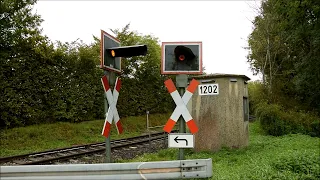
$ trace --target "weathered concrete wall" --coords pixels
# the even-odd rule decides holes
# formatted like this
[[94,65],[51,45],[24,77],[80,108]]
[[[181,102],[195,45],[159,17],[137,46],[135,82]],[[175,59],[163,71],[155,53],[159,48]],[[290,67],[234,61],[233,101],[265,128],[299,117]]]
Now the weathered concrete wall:
[[[215,82],[219,84],[219,95],[214,95],[198,96],[198,89],[194,94],[192,100],[189,100],[188,107],[199,128],[199,132],[195,134],[195,151],[218,151],[221,147],[240,148],[248,145],[248,121],[244,121],[243,104],[243,96],[248,94],[245,90],[244,79],[237,77],[217,77],[219,78],[214,78]],[[230,79],[237,79],[237,82],[230,82]]]

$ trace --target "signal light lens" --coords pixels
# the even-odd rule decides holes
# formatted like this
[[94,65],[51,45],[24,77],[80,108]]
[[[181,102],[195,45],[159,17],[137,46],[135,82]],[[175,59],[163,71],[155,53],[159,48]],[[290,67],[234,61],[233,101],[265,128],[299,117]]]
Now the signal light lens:
[[179,58],[180,61],[182,61],[186,58],[185,57],[184,55],[180,55]]
[[111,50],[111,53],[112,57],[115,57],[115,54],[114,50]]

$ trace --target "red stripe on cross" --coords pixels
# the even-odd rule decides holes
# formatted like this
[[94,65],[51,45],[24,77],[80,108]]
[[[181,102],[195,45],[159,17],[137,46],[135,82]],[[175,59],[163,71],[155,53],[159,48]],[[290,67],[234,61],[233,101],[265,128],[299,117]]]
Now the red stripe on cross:
[[189,85],[187,89],[189,92],[194,93],[194,92],[199,84],[200,84],[197,80],[193,79],[192,80]]
[[119,135],[120,134],[123,132],[123,128],[121,123],[120,120],[119,118],[119,120],[116,124]]
[[104,87],[105,92],[106,92],[110,89],[107,77],[104,75],[101,79],[103,87]]
[[197,132],[198,132],[198,128],[194,120],[192,119],[188,121],[187,124],[188,127],[191,133],[194,134]]
[[172,80],[173,79],[169,79],[165,81],[165,85],[167,88],[169,92],[170,93],[174,92],[176,89],[176,88]]
[[176,122],[174,120],[170,119],[169,119],[163,129],[165,132],[170,133],[173,128],[174,127]]
[[104,136],[105,136],[107,139],[110,133],[111,125],[108,121],[106,121],[104,130],[102,134]]
[[116,89],[119,93],[120,91],[121,83],[122,83],[120,78],[118,78],[116,84]]

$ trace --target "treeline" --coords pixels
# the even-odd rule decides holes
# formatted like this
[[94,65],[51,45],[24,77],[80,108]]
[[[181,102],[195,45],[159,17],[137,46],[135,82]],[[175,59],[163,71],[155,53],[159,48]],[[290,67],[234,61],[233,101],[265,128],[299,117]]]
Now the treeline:
[[261,2],[261,7],[254,9],[259,12],[253,22],[254,28],[248,39],[249,49],[248,60],[254,72],[263,74],[263,78],[261,83],[256,82],[250,84],[251,113],[255,113],[260,120],[262,126],[267,133],[273,135],[281,135],[291,133],[302,133],[320,137],[320,80],[320,11],[320,1],[312,0],[294,0],[290,1],[282,0],[269,0]]
[[[0,52],[1,64],[0,68],[1,88],[2,95],[0,100],[1,128],[7,128],[60,121],[77,122],[104,118],[103,88],[100,79],[104,73],[98,66],[100,62],[100,38],[94,37],[94,43],[86,44],[79,40],[72,42],[51,42],[48,37],[41,35],[40,25],[42,21],[40,16],[31,13],[32,6],[37,1],[33,0],[18,1],[10,0],[3,0],[1,4],[1,27]],[[144,57],[122,58],[122,86],[117,107],[121,117],[144,114],[147,109],[151,113],[159,113],[171,111],[174,104],[163,83],[167,77],[160,74],[160,53],[161,49],[157,38],[149,35],[142,35],[137,32],[129,30],[129,24],[123,28],[112,30],[123,46],[139,44],[148,44],[148,54]]]

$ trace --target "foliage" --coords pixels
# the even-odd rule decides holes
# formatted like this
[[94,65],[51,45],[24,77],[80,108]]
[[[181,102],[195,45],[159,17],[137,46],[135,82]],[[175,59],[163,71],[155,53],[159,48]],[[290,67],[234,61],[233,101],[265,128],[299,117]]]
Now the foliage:
[[95,118],[99,118],[103,113],[103,98],[101,94],[101,85],[100,78],[102,75],[102,71],[96,68],[96,61],[100,60],[95,49],[95,43],[88,45],[77,41],[70,43],[65,43],[57,42],[57,47],[54,54],[56,72],[54,88],[55,92],[50,95],[55,95],[59,98],[53,100],[54,106],[52,109],[51,118],[61,121],[78,122],[86,120],[92,120]]
[[256,110],[256,116],[260,121],[262,129],[269,135],[279,136],[292,133],[297,133],[308,134],[308,135],[320,137],[320,118],[314,115],[303,112],[298,112],[290,110],[287,110],[280,106],[275,104],[269,104],[264,102],[258,104]]
[[[185,156],[186,159],[204,159],[211,158],[213,165],[212,169],[213,175],[210,179],[243,179],[258,180],[262,179],[266,180],[273,179],[283,179],[287,180],[296,179],[308,179],[312,180],[319,179],[319,138],[299,134],[287,135],[279,137],[269,136],[263,135],[258,121],[249,124],[250,141],[248,147],[240,149],[229,149],[225,148],[217,152],[194,152],[191,150],[186,151]],[[130,160],[122,160],[119,162],[139,162],[176,160],[179,149],[169,148],[156,153],[146,154]]]
[[[39,26],[42,21],[38,15],[31,14],[31,6],[36,2],[32,0],[17,1],[13,0],[5,0],[0,3],[1,9],[0,24],[1,28],[0,49],[0,80],[1,85],[0,90],[2,93],[0,100],[1,121],[0,126],[13,126],[36,123],[34,120],[44,116],[43,109],[51,107],[42,106],[42,102],[45,101],[45,97],[50,93],[51,87],[49,83],[53,75],[49,73],[54,69],[50,65],[52,62],[50,58],[53,48],[49,43],[46,37],[41,36]],[[44,86],[44,84],[49,84],[48,86]]]
[[253,115],[258,104],[262,102],[268,102],[268,93],[265,87],[261,82],[257,81],[252,81],[248,83],[248,87],[249,101],[249,114],[251,114]]
[[257,81],[255,82],[249,82],[248,87],[248,91],[250,99],[249,104],[250,110],[250,114],[255,114],[257,119],[259,119],[262,127],[266,134],[278,136],[287,134],[292,133],[301,133],[310,135],[320,137],[320,118],[310,112],[299,111],[291,110],[286,107],[271,102],[269,98],[270,92],[267,91],[267,89],[263,83]]
[[[42,20],[39,15],[31,14],[32,6],[37,1],[31,0],[18,1],[10,0],[3,0],[1,4],[1,35],[0,44],[1,50],[0,54],[1,62],[0,70],[1,85],[0,89],[3,94],[0,99],[1,123],[1,128],[7,128],[60,121],[73,122],[80,122],[104,117],[104,109],[103,90],[100,79],[103,75],[103,71],[97,67],[100,61],[100,38],[94,37],[94,43],[86,44],[79,40],[71,42],[52,42],[46,37],[41,35],[40,24]],[[160,75],[160,47],[158,43],[158,39],[150,35],[141,35],[134,31],[129,31],[129,24],[121,30],[113,30],[123,45],[147,44],[148,52],[146,56],[142,57],[123,58],[121,76],[123,84],[119,98],[118,107],[121,117],[145,114],[147,109],[152,113],[164,113],[173,109],[173,102],[163,83],[167,76]]]
[[[6,0],[3,4],[11,2],[9,9],[4,15],[8,14],[8,18],[5,18],[11,26],[4,26],[4,37],[11,41],[2,42],[1,45],[4,49],[1,53],[1,79],[3,82],[1,87],[4,93],[1,100],[1,127],[13,127],[44,123],[48,122],[63,121],[77,122],[85,120],[91,120],[104,113],[100,110],[100,105],[95,102],[103,101],[101,96],[97,96],[100,84],[99,79],[100,75],[94,63],[98,57],[93,50],[91,46],[76,42],[68,43],[57,42],[56,47],[49,41],[47,37],[41,36],[38,27],[41,21],[39,16],[31,14],[31,6],[35,2],[31,1],[12,1]],[[14,24],[19,22],[21,24]]]
[[261,72],[263,75],[263,81],[268,90],[271,102],[279,103],[291,109],[303,109],[309,111],[316,111],[319,115],[320,111],[320,93],[319,89],[320,67],[319,61],[320,51],[320,2],[316,0],[295,0],[291,1],[281,0],[268,0],[262,2],[259,14],[254,21],[254,29],[250,35],[248,40],[249,46],[249,52],[248,59],[254,72]]

